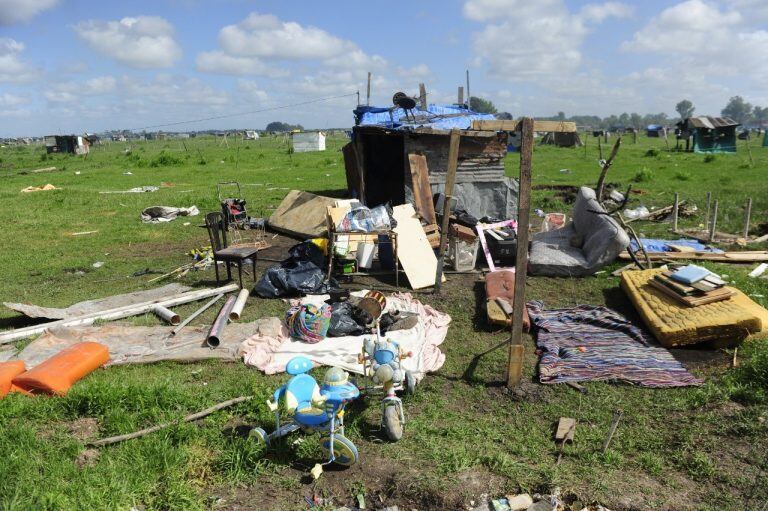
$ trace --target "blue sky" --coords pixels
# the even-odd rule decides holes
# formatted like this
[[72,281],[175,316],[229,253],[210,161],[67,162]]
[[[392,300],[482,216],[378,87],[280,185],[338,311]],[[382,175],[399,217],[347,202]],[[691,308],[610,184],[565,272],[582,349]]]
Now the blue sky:
[[[165,0],[120,2],[96,2],[77,0],[0,0],[0,137],[139,128],[187,120],[266,109],[365,90],[366,72],[373,72],[373,103],[387,105],[396,90],[417,94],[419,82],[425,82],[431,102],[453,102],[469,68],[472,94],[486,97],[513,115],[596,114],[665,112],[673,116],[675,103],[684,97],[693,101],[699,114],[717,114],[731,96],[740,94],[753,103],[768,107],[768,4],[767,0],[603,1],[547,0],[462,0],[394,2],[314,2]],[[300,107],[180,125],[173,130],[245,127],[261,128],[272,120],[294,121],[313,128],[350,126],[356,97],[347,96]]]

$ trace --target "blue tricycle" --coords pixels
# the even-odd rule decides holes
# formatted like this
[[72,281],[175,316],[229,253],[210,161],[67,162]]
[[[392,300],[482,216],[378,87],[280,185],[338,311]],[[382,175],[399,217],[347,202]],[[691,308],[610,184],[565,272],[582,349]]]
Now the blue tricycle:
[[[325,463],[315,465],[311,472],[316,480],[322,473],[323,465],[334,463],[344,466],[351,466],[359,460],[357,448],[344,434],[344,410],[346,405],[358,397],[360,393],[356,385],[350,382],[348,373],[337,367],[328,368],[321,386],[315,379],[306,373],[313,368],[313,363],[308,358],[300,356],[291,359],[286,366],[286,372],[293,376],[286,384],[278,388],[274,393],[272,401],[266,401],[270,409],[276,415],[276,430],[269,434],[263,429],[255,426],[249,434],[268,446],[273,441],[300,429],[322,432],[321,446],[328,459]],[[292,419],[288,422],[284,422],[280,411]]]

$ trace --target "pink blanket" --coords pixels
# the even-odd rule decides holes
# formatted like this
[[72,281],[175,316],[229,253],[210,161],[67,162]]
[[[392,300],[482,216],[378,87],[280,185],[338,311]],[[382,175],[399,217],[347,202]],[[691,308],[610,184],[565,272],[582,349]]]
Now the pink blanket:
[[[316,344],[310,344],[290,338],[287,329],[283,328],[277,336],[255,335],[245,340],[240,347],[240,352],[246,364],[254,366],[268,374],[284,373],[287,362],[295,356],[306,356],[318,365],[335,366],[357,374],[362,374],[362,365],[358,363],[357,356],[362,350],[364,336],[330,337]],[[439,347],[445,339],[451,319],[449,315],[438,311],[413,298],[410,293],[394,293],[388,297],[386,310],[391,312],[396,310],[417,313],[419,318],[417,325],[411,329],[388,332],[386,337],[400,344],[403,350],[412,352],[413,356],[402,361],[404,368],[410,370],[418,381],[428,372],[434,372],[443,365],[445,358]],[[300,303],[320,303],[327,299],[327,295],[305,297]],[[363,297],[365,291],[353,293]]]

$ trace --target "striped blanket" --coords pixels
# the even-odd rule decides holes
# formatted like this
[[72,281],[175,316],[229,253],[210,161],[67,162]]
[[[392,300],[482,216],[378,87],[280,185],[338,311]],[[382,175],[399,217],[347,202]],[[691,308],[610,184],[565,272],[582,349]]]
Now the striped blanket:
[[541,383],[555,383],[597,380],[617,380],[649,387],[676,387],[702,384],[703,380],[693,376],[664,348],[658,345],[651,337],[620,314],[605,307],[584,305],[563,309],[545,310],[541,301],[532,301],[527,304],[532,323],[537,346],[541,352],[539,364],[539,375]]

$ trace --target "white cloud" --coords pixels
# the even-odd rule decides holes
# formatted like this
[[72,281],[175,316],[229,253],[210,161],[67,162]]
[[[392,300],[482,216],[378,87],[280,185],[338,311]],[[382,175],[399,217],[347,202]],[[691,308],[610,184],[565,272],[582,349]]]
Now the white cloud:
[[0,108],[14,108],[29,103],[29,99],[26,97],[17,95],[10,93],[2,93],[0,96]]
[[58,0],[0,0],[0,25],[9,25],[21,22],[25,22],[30,20],[42,11],[49,9],[57,4]]
[[479,65],[487,64],[490,76],[514,81],[550,78],[577,71],[582,65],[581,46],[592,25],[603,21],[609,17],[627,17],[631,12],[631,8],[624,4],[616,2],[586,5],[579,13],[571,12],[563,0],[541,0],[534,2],[526,0],[468,0],[464,5],[464,15],[471,20],[487,23],[483,29],[474,35],[473,47],[476,55],[475,63]]
[[243,79],[239,79],[237,82],[238,91],[250,102],[255,102],[258,104],[264,104],[269,98],[268,93],[262,89],[256,82]]
[[141,81],[131,77],[123,77],[121,86],[125,95],[135,102],[137,101],[143,104],[152,103],[162,105],[201,105],[216,106],[225,105],[230,102],[230,95],[226,92],[220,91],[196,78],[191,78],[166,74],[160,74],[150,81]]
[[0,82],[21,83],[33,81],[40,75],[39,70],[34,69],[19,57],[25,48],[24,44],[13,39],[7,38],[0,38]]
[[49,101],[55,103],[88,102],[92,96],[106,95],[115,91],[117,87],[117,80],[111,76],[102,76],[86,80],[82,82],[66,82],[58,83],[48,90],[43,93],[44,97]]
[[219,33],[219,50],[201,52],[197,58],[197,69],[204,72],[238,75],[253,75],[275,78],[289,75],[289,66],[322,66],[345,70],[357,69],[380,70],[388,64],[381,56],[367,54],[353,42],[336,36],[318,27],[302,25],[296,22],[281,20],[273,15],[252,13],[241,22],[223,27]]
[[286,69],[268,65],[258,58],[248,57],[233,56],[218,50],[199,53],[196,59],[196,67],[198,71],[209,73],[233,75],[254,75],[275,78],[286,77],[291,73]]
[[79,23],[74,28],[79,37],[95,51],[129,66],[139,68],[158,68],[169,67],[181,57],[181,48],[175,40],[173,26],[163,18],[154,16],[125,17],[118,21],[108,21],[92,20]]

